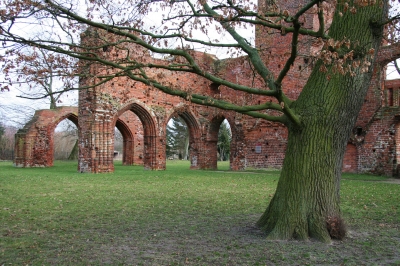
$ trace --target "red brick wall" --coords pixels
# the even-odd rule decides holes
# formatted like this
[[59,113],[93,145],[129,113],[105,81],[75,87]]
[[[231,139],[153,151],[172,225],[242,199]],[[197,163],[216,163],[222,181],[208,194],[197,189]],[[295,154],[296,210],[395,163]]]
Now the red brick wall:
[[346,148],[345,157],[344,155],[342,171],[345,172],[350,172],[354,173],[358,171],[358,158],[357,147],[353,144],[349,143]]
[[77,125],[78,121],[77,117],[78,111],[78,107],[61,107],[53,110],[40,110],[36,111],[32,120],[26,124],[24,128],[18,131],[15,136],[16,139],[14,165],[18,167],[48,167],[53,165],[54,157],[54,131],[57,125],[64,119],[69,119]]
[[[226,118],[229,122],[232,132],[231,155],[230,160],[232,170],[238,170],[251,167],[260,168],[278,168],[282,165],[286,146],[287,130],[282,125],[215,108],[192,104],[184,99],[168,95],[149,86],[126,77],[120,77],[91,89],[79,91],[79,170],[83,172],[113,172],[114,127],[118,126],[124,137],[124,164],[143,164],[145,168],[161,170],[165,168],[166,125],[171,116],[180,115],[188,125],[190,134],[190,152],[191,168],[215,169],[217,165],[216,138],[221,121]],[[397,173],[396,142],[399,107],[399,81],[383,81],[385,64],[400,56],[400,46],[396,46],[391,49],[384,48],[380,54],[371,83],[348,146],[343,167],[343,171],[362,172],[370,172],[389,175]],[[228,100],[241,105],[251,105],[271,100],[267,97],[250,95],[211,83],[203,78],[187,73],[170,72],[163,70],[152,70],[149,74],[166,84]],[[15,161],[17,166],[51,165],[50,152],[44,159],[39,153],[52,145],[52,127],[55,123],[49,123],[50,127],[44,127],[33,121],[36,126],[21,132],[16,145],[17,156]],[[253,73],[245,57],[233,59],[217,60],[214,56],[198,52],[193,52],[199,65],[223,78],[245,85],[263,86],[262,80],[253,79]],[[320,45],[303,36],[300,42],[299,57],[292,66],[290,72],[283,82],[282,89],[290,98],[296,100],[312,69],[313,61],[308,55],[315,53]],[[289,34],[282,38],[281,33],[264,32],[257,27],[256,44],[262,51],[266,63],[275,75],[281,70],[288,55],[284,48],[290,47],[290,38]],[[111,74],[116,71],[108,67],[94,64],[87,66],[86,71],[93,75],[80,81],[82,86],[96,84],[102,75]],[[166,61],[153,58],[139,46],[127,45],[131,56],[145,57],[156,64],[162,64]],[[108,58],[123,58],[127,55],[125,51],[110,48],[106,51],[99,50],[99,55]],[[310,12],[303,23],[310,28],[316,27],[316,13]],[[83,41],[91,41],[94,35],[90,35],[89,31]],[[33,149],[31,143],[38,143]],[[48,115],[43,112],[43,120]]]

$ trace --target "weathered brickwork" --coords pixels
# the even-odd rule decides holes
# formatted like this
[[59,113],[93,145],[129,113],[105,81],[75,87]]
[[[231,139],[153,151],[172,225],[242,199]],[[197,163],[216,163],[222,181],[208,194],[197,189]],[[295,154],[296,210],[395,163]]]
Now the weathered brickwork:
[[54,154],[54,131],[57,125],[64,119],[68,119],[78,125],[78,107],[61,107],[53,110],[42,110],[36,111],[32,120],[16,133],[15,138],[15,152],[14,165],[18,167],[46,167],[53,166]]
[[143,156],[144,152],[143,145],[144,141],[143,132],[143,128],[142,124],[140,120],[134,113],[130,111],[126,111],[119,117],[116,123],[116,126],[121,133],[123,137],[123,157],[122,159],[123,165],[143,165]]
[[[229,122],[232,132],[230,164],[232,170],[251,168],[278,168],[282,166],[287,139],[287,129],[282,125],[215,108],[193,104],[184,99],[166,94],[150,86],[127,77],[119,77],[92,88],[79,91],[79,108],[61,108],[54,111],[44,110],[37,112],[34,119],[16,134],[16,152],[15,165],[24,167],[52,165],[53,137],[54,128],[62,118],[68,118],[77,123],[79,130],[79,171],[97,173],[114,171],[113,161],[114,143],[114,128],[118,127],[123,137],[123,165],[143,165],[145,169],[162,170],[166,168],[166,125],[172,117],[181,116],[188,126],[190,138],[190,153],[191,169],[217,169],[217,141],[219,126],[225,118]],[[399,114],[400,80],[384,81],[384,68],[387,63],[400,56],[400,46],[395,46],[390,49],[385,48],[381,51],[369,89],[346,150],[343,166],[344,172],[367,172],[397,176],[400,148],[396,149],[396,143],[400,143],[399,122]],[[267,97],[250,95],[224,87],[188,73],[153,70],[149,74],[166,84],[183,87],[190,93],[197,92],[245,105],[257,104],[271,100]],[[192,52],[199,65],[223,78],[241,84],[262,87],[262,81],[253,78],[252,70],[246,58],[219,60],[212,55],[196,52]],[[290,73],[281,86],[283,90],[292,100],[297,98],[311,71],[313,64],[311,57],[306,56],[316,52],[319,44],[312,43],[305,37],[300,40],[300,56],[293,65]],[[263,52],[265,61],[275,75],[283,68],[285,61],[289,55],[284,53],[284,48],[290,46],[290,37],[274,39],[278,34],[257,30],[256,46],[261,48],[268,45],[274,49]],[[125,58],[129,49],[131,57],[139,56],[158,64],[165,64],[164,60],[152,58],[143,48],[127,45],[125,51],[112,48],[98,51],[98,56],[106,58]],[[100,81],[102,76],[115,73],[116,70],[96,64],[87,65],[88,77],[81,80],[81,86],[90,86]],[[310,13],[303,24],[310,28],[315,27],[316,14]],[[83,41],[100,41],[94,37],[105,33],[87,31]],[[179,60],[179,58],[169,58],[169,60]],[[108,36],[109,41],[116,37]]]

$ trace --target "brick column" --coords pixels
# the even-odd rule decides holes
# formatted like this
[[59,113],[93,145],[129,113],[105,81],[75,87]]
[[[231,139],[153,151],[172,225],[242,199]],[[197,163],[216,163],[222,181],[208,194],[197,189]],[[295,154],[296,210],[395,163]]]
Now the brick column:
[[102,98],[101,94],[97,93],[95,89],[80,90],[79,101],[79,157],[78,170],[81,172],[90,172],[94,173],[113,172],[114,170],[113,160],[114,150],[114,139],[113,106]]
[[245,147],[246,145],[242,128],[242,124],[238,121],[237,122],[235,121],[234,125],[230,124],[231,126],[232,138],[230,148],[230,166],[231,170],[243,170],[246,168],[246,164]]
[[126,139],[124,136],[123,145],[123,157],[122,161],[123,165],[133,165],[134,163],[134,143],[133,139]]
[[204,132],[201,137],[200,140],[199,161],[198,160],[199,169],[217,169],[217,149],[218,133],[219,127],[217,127],[209,129],[211,127],[211,123],[210,123],[205,126]]

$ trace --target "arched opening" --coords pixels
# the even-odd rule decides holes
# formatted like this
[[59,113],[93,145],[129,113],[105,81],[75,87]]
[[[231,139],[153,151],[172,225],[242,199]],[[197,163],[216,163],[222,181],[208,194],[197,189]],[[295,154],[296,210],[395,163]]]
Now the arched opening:
[[67,116],[60,119],[58,123],[55,124],[53,139],[53,156],[54,160],[78,160],[78,150],[79,152],[78,143],[78,127],[77,125],[78,121],[76,116],[72,114]]
[[220,125],[219,131],[218,133],[217,150],[218,164],[217,162],[218,169],[230,169],[230,149],[232,138],[232,134],[230,125],[227,119],[224,119]]
[[386,80],[390,80],[399,79],[400,77],[400,59],[397,59],[393,61],[388,63],[385,68],[386,74]]
[[143,127],[142,123],[137,115],[133,111],[129,110],[121,114],[118,119],[115,126],[114,155],[114,161],[118,163],[118,161],[122,161],[122,165],[143,165]]
[[127,165],[131,165],[135,164],[139,165],[143,165],[145,169],[163,169],[164,165],[159,163],[160,155],[158,149],[157,142],[156,125],[154,120],[149,111],[144,107],[135,102],[126,106],[120,110],[115,120],[115,125],[121,133],[123,137],[123,164]]
[[209,150],[210,148],[209,154],[210,158],[207,168],[214,169],[220,169],[226,170],[230,169],[230,153],[231,147],[232,133],[230,125],[227,119],[223,116],[216,116],[211,122],[208,134]]
[[166,128],[166,160],[176,160],[187,161],[190,165],[190,169],[195,169],[199,168],[199,163],[198,144],[200,137],[200,129],[196,120],[192,114],[187,110],[178,110],[171,115],[167,123]]
[[[124,137],[120,131],[117,126],[114,129],[114,157],[113,159],[114,163],[119,162],[119,161],[123,162],[122,158],[123,158]],[[118,121],[117,122],[118,124]]]
[[184,119],[178,116],[172,118],[167,122],[166,137],[166,155],[168,160],[182,160],[189,161],[189,132],[188,127]]
[[386,73],[386,77],[384,83],[384,90],[383,94],[384,106],[389,106],[387,107],[395,106],[399,106],[400,104],[399,100],[400,96],[400,60],[395,60],[386,65],[385,69]]

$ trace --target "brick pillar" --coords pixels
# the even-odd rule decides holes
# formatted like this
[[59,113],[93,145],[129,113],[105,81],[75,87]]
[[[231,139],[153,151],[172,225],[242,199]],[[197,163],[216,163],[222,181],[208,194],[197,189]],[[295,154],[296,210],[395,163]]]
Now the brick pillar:
[[95,120],[93,124],[92,139],[93,146],[92,147],[92,157],[94,168],[92,168],[92,172],[97,173],[110,172],[114,171],[113,159],[114,149],[114,127],[112,121],[112,115],[110,111],[101,109],[97,109],[95,112]]
[[165,116],[162,114],[157,114],[157,120],[149,116],[146,120],[141,120],[145,123],[143,124],[144,132],[143,141],[144,145],[143,149],[144,155],[144,159],[143,161],[145,169],[154,170],[166,170],[166,131],[164,130],[166,122],[165,121]]
[[98,95],[94,88],[80,91],[79,100],[79,149],[78,170],[81,172],[90,172],[94,173],[113,172],[114,170],[113,159],[114,151],[114,136],[113,109],[111,105],[106,103],[102,100],[101,95]]
[[230,122],[231,127],[232,137],[230,148],[230,166],[231,170],[244,170],[246,167],[246,161],[245,150],[246,142],[245,144],[244,134],[242,129],[242,125],[239,121],[235,121],[234,126]]
[[[399,178],[400,176],[400,124],[398,121],[395,125],[395,140],[394,144],[395,148],[395,156],[393,170],[393,177]],[[398,119],[399,120],[400,120],[399,116]]]
[[217,140],[211,139],[213,140],[206,140],[204,144],[204,155],[202,165],[202,169],[217,169],[217,159],[218,161],[217,154]]
[[189,144],[189,151],[190,169],[199,169],[199,160],[200,154],[199,156],[200,142],[200,138],[198,137],[198,133],[194,136],[190,135]]
[[218,135],[219,125],[208,123],[205,128],[205,131],[201,137],[200,142],[199,161],[198,160],[199,169],[217,169],[217,147]]
[[146,131],[145,133],[144,140],[144,156],[143,160],[144,168],[148,170],[165,170],[166,166],[165,165],[165,142],[164,142],[162,137],[160,137],[153,135],[146,135]]
[[166,168],[166,133],[163,131],[157,130],[157,132],[160,132],[160,135],[156,137],[155,158],[155,162],[154,162],[152,170],[165,170]]
[[94,96],[94,89],[88,89],[86,90],[81,90],[79,93],[79,118],[78,122],[80,130],[78,131],[79,139],[78,171],[83,173],[84,172],[92,172],[92,150],[94,149],[91,136],[92,134],[93,114],[92,110],[94,103],[92,103]]
[[134,140],[133,147],[133,164],[136,165],[143,165],[144,149],[144,144],[143,129],[139,130],[141,131],[136,131],[133,136],[133,142]]
[[133,140],[132,148],[131,152],[133,157],[133,164],[136,165],[143,165],[144,143],[143,134],[144,136],[143,126],[139,118],[136,115],[136,120],[134,126],[132,130]]
[[134,142],[132,138],[126,139],[124,136],[123,145],[123,165],[133,165],[134,163]]

